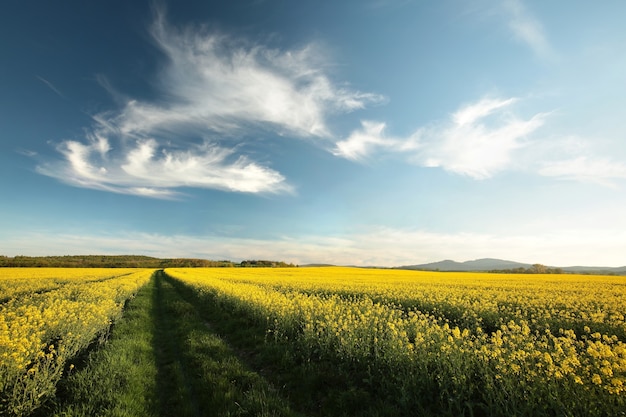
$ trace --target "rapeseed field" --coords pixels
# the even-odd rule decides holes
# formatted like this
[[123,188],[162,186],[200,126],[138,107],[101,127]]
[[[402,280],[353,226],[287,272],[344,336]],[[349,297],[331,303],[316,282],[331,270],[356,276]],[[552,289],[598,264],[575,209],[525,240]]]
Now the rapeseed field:
[[218,304],[253,318],[265,326],[269,337],[294,343],[303,361],[330,360],[345,368],[367,369],[376,380],[371,386],[392,385],[395,392],[404,397],[431,399],[435,396],[453,415],[485,412],[489,415],[610,415],[626,407],[626,321],[626,282],[623,277],[560,275],[511,275],[476,273],[447,273],[329,267],[325,268],[260,269],[166,269],[167,274],[194,288],[196,292],[209,294]]
[[[132,410],[142,409],[145,415],[198,415],[217,407],[225,413],[244,412],[242,404],[268,415],[458,416],[462,415],[519,416],[617,416],[626,409],[626,279],[620,276],[454,273],[332,267],[311,268],[170,268],[155,274],[153,269],[0,268],[0,415],[29,416],[44,404],[52,415],[83,415],[79,410],[98,410],[108,403],[117,414],[134,415]],[[124,319],[124,307],[140,289],[145,293],[132,325],[142,333],[122,329],[117,340],[99,355],[96,343],[87,365],[73,370],[77,356],[99,340],[106,341],[113,323]],[[132,387],[133,396],[143,398],[142,407],[134,407],[123,391]],[[59,381],[64,382],[65,397],[54,398]],[[127,382],[103,376],[111,368]],[[183,397],[193,402],[183,406]],[[107,350],[122,352],[113,356]]]
[[114,320],[120,317],[125,301],[148,281],[154,270],[120,269],[43,268],[2,268],[0,272],[0,286],[3,302],[0,306],[0,414],[17,415],[26,415],[39,406],[44,399],[54,393],[56,385],[67,366],[67,362],[99,336],[104,336]]

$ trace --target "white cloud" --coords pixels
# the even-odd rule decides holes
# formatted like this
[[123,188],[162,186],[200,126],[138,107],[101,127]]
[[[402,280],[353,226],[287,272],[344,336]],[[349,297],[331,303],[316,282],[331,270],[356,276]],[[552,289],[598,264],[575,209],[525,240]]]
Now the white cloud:
[[[196,187],[253,193],[262,192],[283,192],[292,190],[281,174],[239,155],[242,138],[248,140],[261,129],[279,134],[326,140],[330,135],[326,120],[329,113],[348,112],[363,108],[368,103],[382,100],[380,96],[335,86],[325,72],[322,54],[313,44],[297,50],[278,50],[196,27],[177,30],[167,25],[163,13],[158,12],[151,31],[155,44],[164,54],[167,61],[156,82],[160,99],[149,101],[127,99],[120,110],[94,115],[94,124],[83,140],[66,140],[58,148],[66,160],[41,164],[38,171],[72,185],[114,192],[169,199],[178,194],[176,187]],[[123,94],[114,93],[119,101]],[[205,138],[202,144],[198,144],[198,138]],[[106,83],[108,91],[114,90]]]
[[575,158],[564,160],[547,162],[543,163],[539,171],[541,175],[567,180],[573,180],[583,182],[595,183],[611,187],[615,186],[615,180],[626,180],[626,164],[620,162],[616,162],[608,158],[580,156]]
[[626,165],[620,157],[624,151],[617,146],[617,141],[600,137],[586,137],[575,135],[566,136],[552,134],[534,142],[524,155],[520,155],[520,162],[530,170],[540,175],[558,180],[600,185],[611,188],[616,188],[623,184],[626,177]]
[[181,124],[214,130],[229,130],[244,123],[257,123],[270,129],[274,126],[300,136],[325,136],[329,134],[325,118],[329,112],[354,110],[363,108],[367,103],[382,99],[378,95],[354,91],[334,86],[324,71],[323,55],[315,45],[308,45],[298,50],[280,50],[196,28],[178,31],[168,26],[161,13],[152,27],[152,35],[157,45],[167,57],[168,63],[160,78],[161,86],[165,93],[174,99],[167,104],[143,103],[135,101],[129,102],[119,118],[120,129],[128,134],[161,128],[167,129]]
[[405,151],[415,149],[418,145],[416,141],[412,138],[406,139],[392,138],[386,137],[384,131],[387,125],[381,122],[365,121],[361,121],[362,129],[353,131],[346,140],[337,142],[334,150],[332,150],[334,155],[353,160],[363,160],[376,151],[376,149],[386,151],[392,150],[397,151]]
[[471,125],[476,121],[492,113],[497,110],[510,105],[516,102],[517,98],[501,99],[493,99],[485,98],[476,103],[464,107],[453,114],[452,118],[454,123],[458,126]]
[[550,58],[554,56],[554,52],[548,41],[542,25],[526,8],[521,0],[506,0],[502,3],[504,12],[508,15],[508,26],[518,40],[528,45],[533,51],[537,55],[543,58]]
[[333,154],[354,160],[362,160],[375,152],[378,154],[391,152],[407,154],[412,162],[426,167],[440,167],[448,171],[478,179],[488,178],[510,166],[513,152],[526,144],[522,141],[544,123],[545,114],[538,113],[529,119],[521,119],[508,109],[519,100],[515,98],[501,99],[485,98],[463,107],[453,114],[448,121],[420,128],[407,138],[397,138],[387,137],[384,133],[385,123],[366,121],[362,122],[362,129],[352,132],[346,140],[337,142]]
[[208,144],[192,146],[185,150],[174,150],[159,146],[155,140],[149,139],[136,141],[123,152],[123,157],[108,158],[111,149],[106,138],[99,137],[87,144],[74,141],[65,141],[60,148],[60,152],[66,157],[66,161],[41,165],[37,168],[39,172],[75,186],[119,193],[136,195],[155,198],[175,198],[180,194],[175,189],[181,187],[209,188],[222,190],[254,193],[263,192],[288,192],[292,189],[286,184],[282,175],[275,171],[250,161],[244,155],[231,160],[233,151]]
[[484,99],[464,107],[453,114],[450,122],[423,129],[420,135],[421,150],[414,156],[414,161],[422,166],[440,167],[448,171],[478,179],[488,178],[511,165],[513,152],[525,146],[524,139],[544,123],[545,114],[539,113],[528,119],[520,119],[507,108],[517,101],[514,97],[509,99]]

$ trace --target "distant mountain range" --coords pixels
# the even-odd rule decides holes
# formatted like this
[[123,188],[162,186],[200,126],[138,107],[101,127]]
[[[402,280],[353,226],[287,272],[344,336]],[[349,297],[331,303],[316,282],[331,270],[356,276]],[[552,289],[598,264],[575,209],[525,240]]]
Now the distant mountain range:
[[[397,267],[397,269],[444,271],[464,271],[468,272],[475,271],[484,271],[505,270],[521,268],[527,269],[533,266],[530,264],[512,261],[490,258],[481,259],[463,262],[458,262],[451,260],[445,260],[437,262],[415,265],[409,265]],[[571,266],[567,267],[557,267],[565,272],[590,273],[603,273],[626,274],[626,266],[620,267],[601,267],[579,266]],[[550,266],[548,268],[558,268]]]

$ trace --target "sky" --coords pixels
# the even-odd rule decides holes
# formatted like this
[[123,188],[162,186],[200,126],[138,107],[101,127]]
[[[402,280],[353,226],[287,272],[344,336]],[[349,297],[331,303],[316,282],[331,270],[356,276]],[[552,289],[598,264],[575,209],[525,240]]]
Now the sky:
[[418,264],[448,259],[463,261],[489,257],[555,266],[626,266],[626,188],[626,2],[498,0],[459,1],[363,0],[353,1],[307,0],[175,1],[69,0],[61,2],[8,0],[0,15],[0,256],[119,254],[235,260],[268,259],[297,263],[392,266]]

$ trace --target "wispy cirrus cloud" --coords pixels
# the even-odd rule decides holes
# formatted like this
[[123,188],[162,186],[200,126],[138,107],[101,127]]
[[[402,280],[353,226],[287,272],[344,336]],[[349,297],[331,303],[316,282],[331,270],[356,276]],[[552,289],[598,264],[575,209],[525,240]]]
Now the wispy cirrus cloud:
[[169,149],[160,145],[153,139],[138,140],[128,147],[123,155],[115,155],[110,159],[111,148],[108,140],[103,137],[92,137],[88,144],[76,141],[67,141],[59,146],[59,151],[65,156],[65,161],[44,163],[36,168],[42,174],[54,177],[70,185],[124,194],[131,194],[145,197],[171,199],[180,197],[180,192],[176,190],[181,187],[206,188],[230,191],[254,193],[269,192],[292,192],[291,188],[280,173],[251,161],[244,156],[232,156],[235,151],[208,144],[190,145],[184,150]]
[[244,128],[248,122],[272,130],[282,130],[294,135],[324,137],[330,135],[325,116],[330,112],[347,112],[363,108],[367,103],[380,100],[380,96],[335,86],[325,72],[324,55],[313,43],[296,50],[280,50],[199,28],[176,29],[167,25],[163,13],[159,13],[151,31],[156,45],[167,56],[167,64],[159,79],[161,88],[170,100],[166,103],[150,103],[130,101],[117,120],[120,129],[128,134],[163,128],[170,129],[181,125],[219,131],[231,131],[234,127]]
[[604,186],[615,187],[617,181],[621,181],[626,180],[626,164],[614,160],[610,158],[590,156],[578,156],[573,158],[553,161],[547,161],[543,163],[539,170],[539,174],[560,179],[599,184]]
[[508,26],[516,38],[530,47],[537,56],[544,58],[553,58],[555,53],[548,40],[541,22],[532,15],[527,9],[521,0],[505,0],[502,4],[503,10],[508,19]]
[[334,155],[357,161],[361,161],[368,158],[372,154],[378,151],[403,151],[415,149],[419,146],[415,138],[400,138],[390,137],[385,134],[386,124],[382,122],[366,121],[361,121],[361,129],[353,131],[347,139],[337,142],[332,152]]
[[470,125],[478,120],[483,118],[493,113],[498,110],[506,107],[518,101],[517,98],[500,99],[484,98],[477,102],[463,107],[452,115],[452,119],[455,125],[460,126]]
[[517,98],[498,99],[494,98],[484,98],[476,102],[466,105],[451,115],[448,120],[420,128],[407,138],[399,138],[389,137],[384,134],[385,124],[368,121],[363,122],[362,129],[354,131],[346,140],[338,141],[334,150],[334,154],[353,160],[362,160],[375,153],[403,153],[412,162],[425,167],[439,167],[454,173],[468,176],[477,179],[485,179],[510,166],[512,155],[516,150],[525,146],[524,139],[538,128],[543,125],[546,114],[538,113],[528,119],[523,119],[517,116],[510,110],[512,105],[517,102]]
[[[162,11],[158,10],[150,32],[155,45],[163,52],[166,62],[155,81],[159,98],[149,101],[127,98],[118,110],[93,115],[94,123],[82,140],[66,140],[57,147],[64,159],[40,164],[38,171],[72,185],[120,193],[160,198],[172,198],[180,187],[194,187],[253,193],[266,192],[287,192],[292,190],[283,175],[242,155],[239,145],[244,141],[252,141],[259,130],[299,138],[328,139],[331,133],[325,118],[331,113],[350,112],[382,99],[379,95],[356,91],[334,84],[326,73],[323,53],[313,44],[294,50],[280,50],[198,27],[179,29],[169,26]],[[116,93],[118,101],[124,95]]]
[[490,178],[496,173],[505,169],[511,165],[513,153],[526,145],[525,138],[544,124],[546,113],[538,113],[527,119],[517,116],[511,109],[512,105],[517,102],[516,98],[501,99],[483,98],[477,102],[466,105],[453,114],[449,121],[422,129],[419,135],[422,146],[413,158],[414,162],[427,167],[440,167],[448,171],[478,179]]
[[62,98],[66,98],[62,92],[54,85],[51,82],[44,78],[40,76],[35,77],[43,83],[56,94]]

